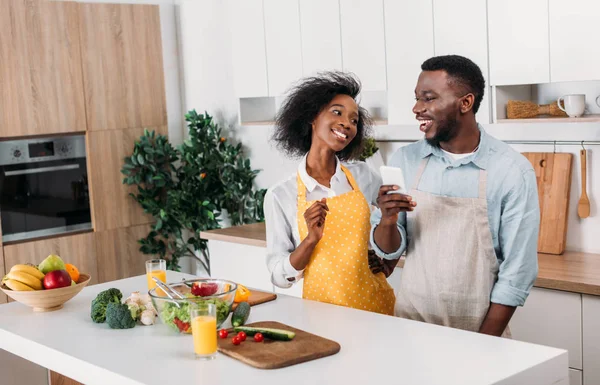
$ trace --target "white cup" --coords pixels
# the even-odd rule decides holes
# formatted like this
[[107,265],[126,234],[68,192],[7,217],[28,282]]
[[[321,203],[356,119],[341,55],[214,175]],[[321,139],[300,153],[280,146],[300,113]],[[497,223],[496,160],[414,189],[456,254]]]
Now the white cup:
[[[572,94],[570,95],[565,95],[558,98],[557,102],[559,109],[565,112],[571,117],[581,117],[585,110],[585,94]],[[560,104],[562,100],[564,107]]]

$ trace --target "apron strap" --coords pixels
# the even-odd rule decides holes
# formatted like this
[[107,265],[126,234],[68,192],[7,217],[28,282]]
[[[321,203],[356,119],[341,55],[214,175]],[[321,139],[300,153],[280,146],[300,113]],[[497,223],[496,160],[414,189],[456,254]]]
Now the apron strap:
[[479,179],[478,196],[481,199],[486,199],[486,195],[487,177],[487,171],[483,169],[480,169],[479,175]]
[[417,188],[420,182],[420,180],[429,161],[430,157],[428,155],[428,157],[422,160],[420,164],[414,179],[412,188],[413,190],[417,190]]
[[358,191],[360,190],[353,176],[349,170],[347,170],[347,168],[340,164],[342,170],[349,182],[349,183],[354,191]]

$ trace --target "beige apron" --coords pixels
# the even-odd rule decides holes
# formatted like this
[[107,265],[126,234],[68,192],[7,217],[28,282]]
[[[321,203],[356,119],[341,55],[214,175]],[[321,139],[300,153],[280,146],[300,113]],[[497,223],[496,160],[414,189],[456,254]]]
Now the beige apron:
[[[387,281],[384,273],[372,274],[368,264],[368,248],[370,232],[370,210],[369,205],[350,172],[343,166],[341,167],[353,190],[327,199],[328,212],[322,238],[314,249],[309,263],[304,272],[303,298],[389,315],[393,315],[395,300],[393,289]],[[309,234],[303,213],[315,202],[306,200],[306,188],[298,174],[297,180],[298,190],[298,201],[297,220],[301,241]]]
[[[486,170],[480,170],[478,194],[478,198],[445,197],[417,190],[422,175],[429,161],[429,157],[422,161],[416,174],[410,194],[417,203],[415,211],[408,214],[408,228],[409,246],[396,301],[395,314],[400,317],[472,331],[478,332],[489,308],[491,292],[497,278],[499,266],[493,246],[488,220],[486,193]],[[508,326],[502,336],[509,337],[510,333]]]

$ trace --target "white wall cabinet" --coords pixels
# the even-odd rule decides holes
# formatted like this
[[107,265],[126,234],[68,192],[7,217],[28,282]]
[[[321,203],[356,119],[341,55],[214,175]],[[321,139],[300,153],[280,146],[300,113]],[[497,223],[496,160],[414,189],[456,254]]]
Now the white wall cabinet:
[[524,306],[517,309],[509,325],[514,339],[568,350],[569,356],[569,367],[582,370],[582,325],[581,298],[579,294],[533,287],[526,301]]
[[[454,54],[465,56],[477,64],[480,68],[486,81],[484,96],[477,114],[477,121],[481,123],[490,123],[490,95],[491,89],[489,85],[488,66],[488,48],[486,2],[479,0],[433,0],[434,37],[435,56]],[[469,26],[469,33],[465,33],[465,29],[458,26]]]
[[569,385],[582,385],[583,383],[583,372],[579,370],[575,369],[569,369]]
[[338,0],[299,0],[300,12],[300,25],[302,45],[302,53],[303,75],[308,76],[313,75],[320,71],[331,70],[342,70],[342,64],[341,33],[340,24],[340,12]]
[[414,91],[421,69],[422,62],[434,55],[433,19],[432,0],[421,0],[417,2],[409,0],[385,0],[385,35],[387,62],[388,90],[388,121],[390,125],[401,124],[408,124],[417,125],[412,109],[415,103]]
[[596,0],[573,0],[568,2],[559,0],[549,0],[550,56],[550,81],[555,82],[596,80],[600,79],[600,35],[598,31],[598,23],[600,12],[600,2]]
[[302,77],[302,60],[299,7],[298,0],[264,0],[264,17],[269,96],[276,96],[283,95],[291,84]]
[[584,365],[583,380],[585,385],[595,385],[600,384],[600,329],[599,325],[600,315],[600,297],[595,296],[583,295],[583,367]]
[[269,87],[268,86],[265,42],[263,4],[263,0],[247,0],[241,1],[229,0],[227,4],[227,11],[231,34],[232,59],[234,88],[237,98],[268,96]]
[[342,47],[343,69],[355,73],[362,83],[362,91],[386,91],[386,62],[384,24],[383,0],[340,0],[341,40]]
[[488,0],[488,14],[490,77],[490,84],[495,85],[548,83],[550,79],[549,44],[548,33],[548,0]]

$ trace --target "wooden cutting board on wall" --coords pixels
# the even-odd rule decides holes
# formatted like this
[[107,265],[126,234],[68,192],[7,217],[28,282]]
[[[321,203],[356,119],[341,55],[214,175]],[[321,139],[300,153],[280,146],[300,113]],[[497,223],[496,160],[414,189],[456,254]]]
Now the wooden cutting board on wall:
[[526,152],[522,154],[528,158],[535,170],[537,182],[541,218],[538,242],[538,252],[552,254],[562,254],[565,248],[567,229],[569,200],[571,180],[571,168],[573,155],[569,153],[556,153]]

